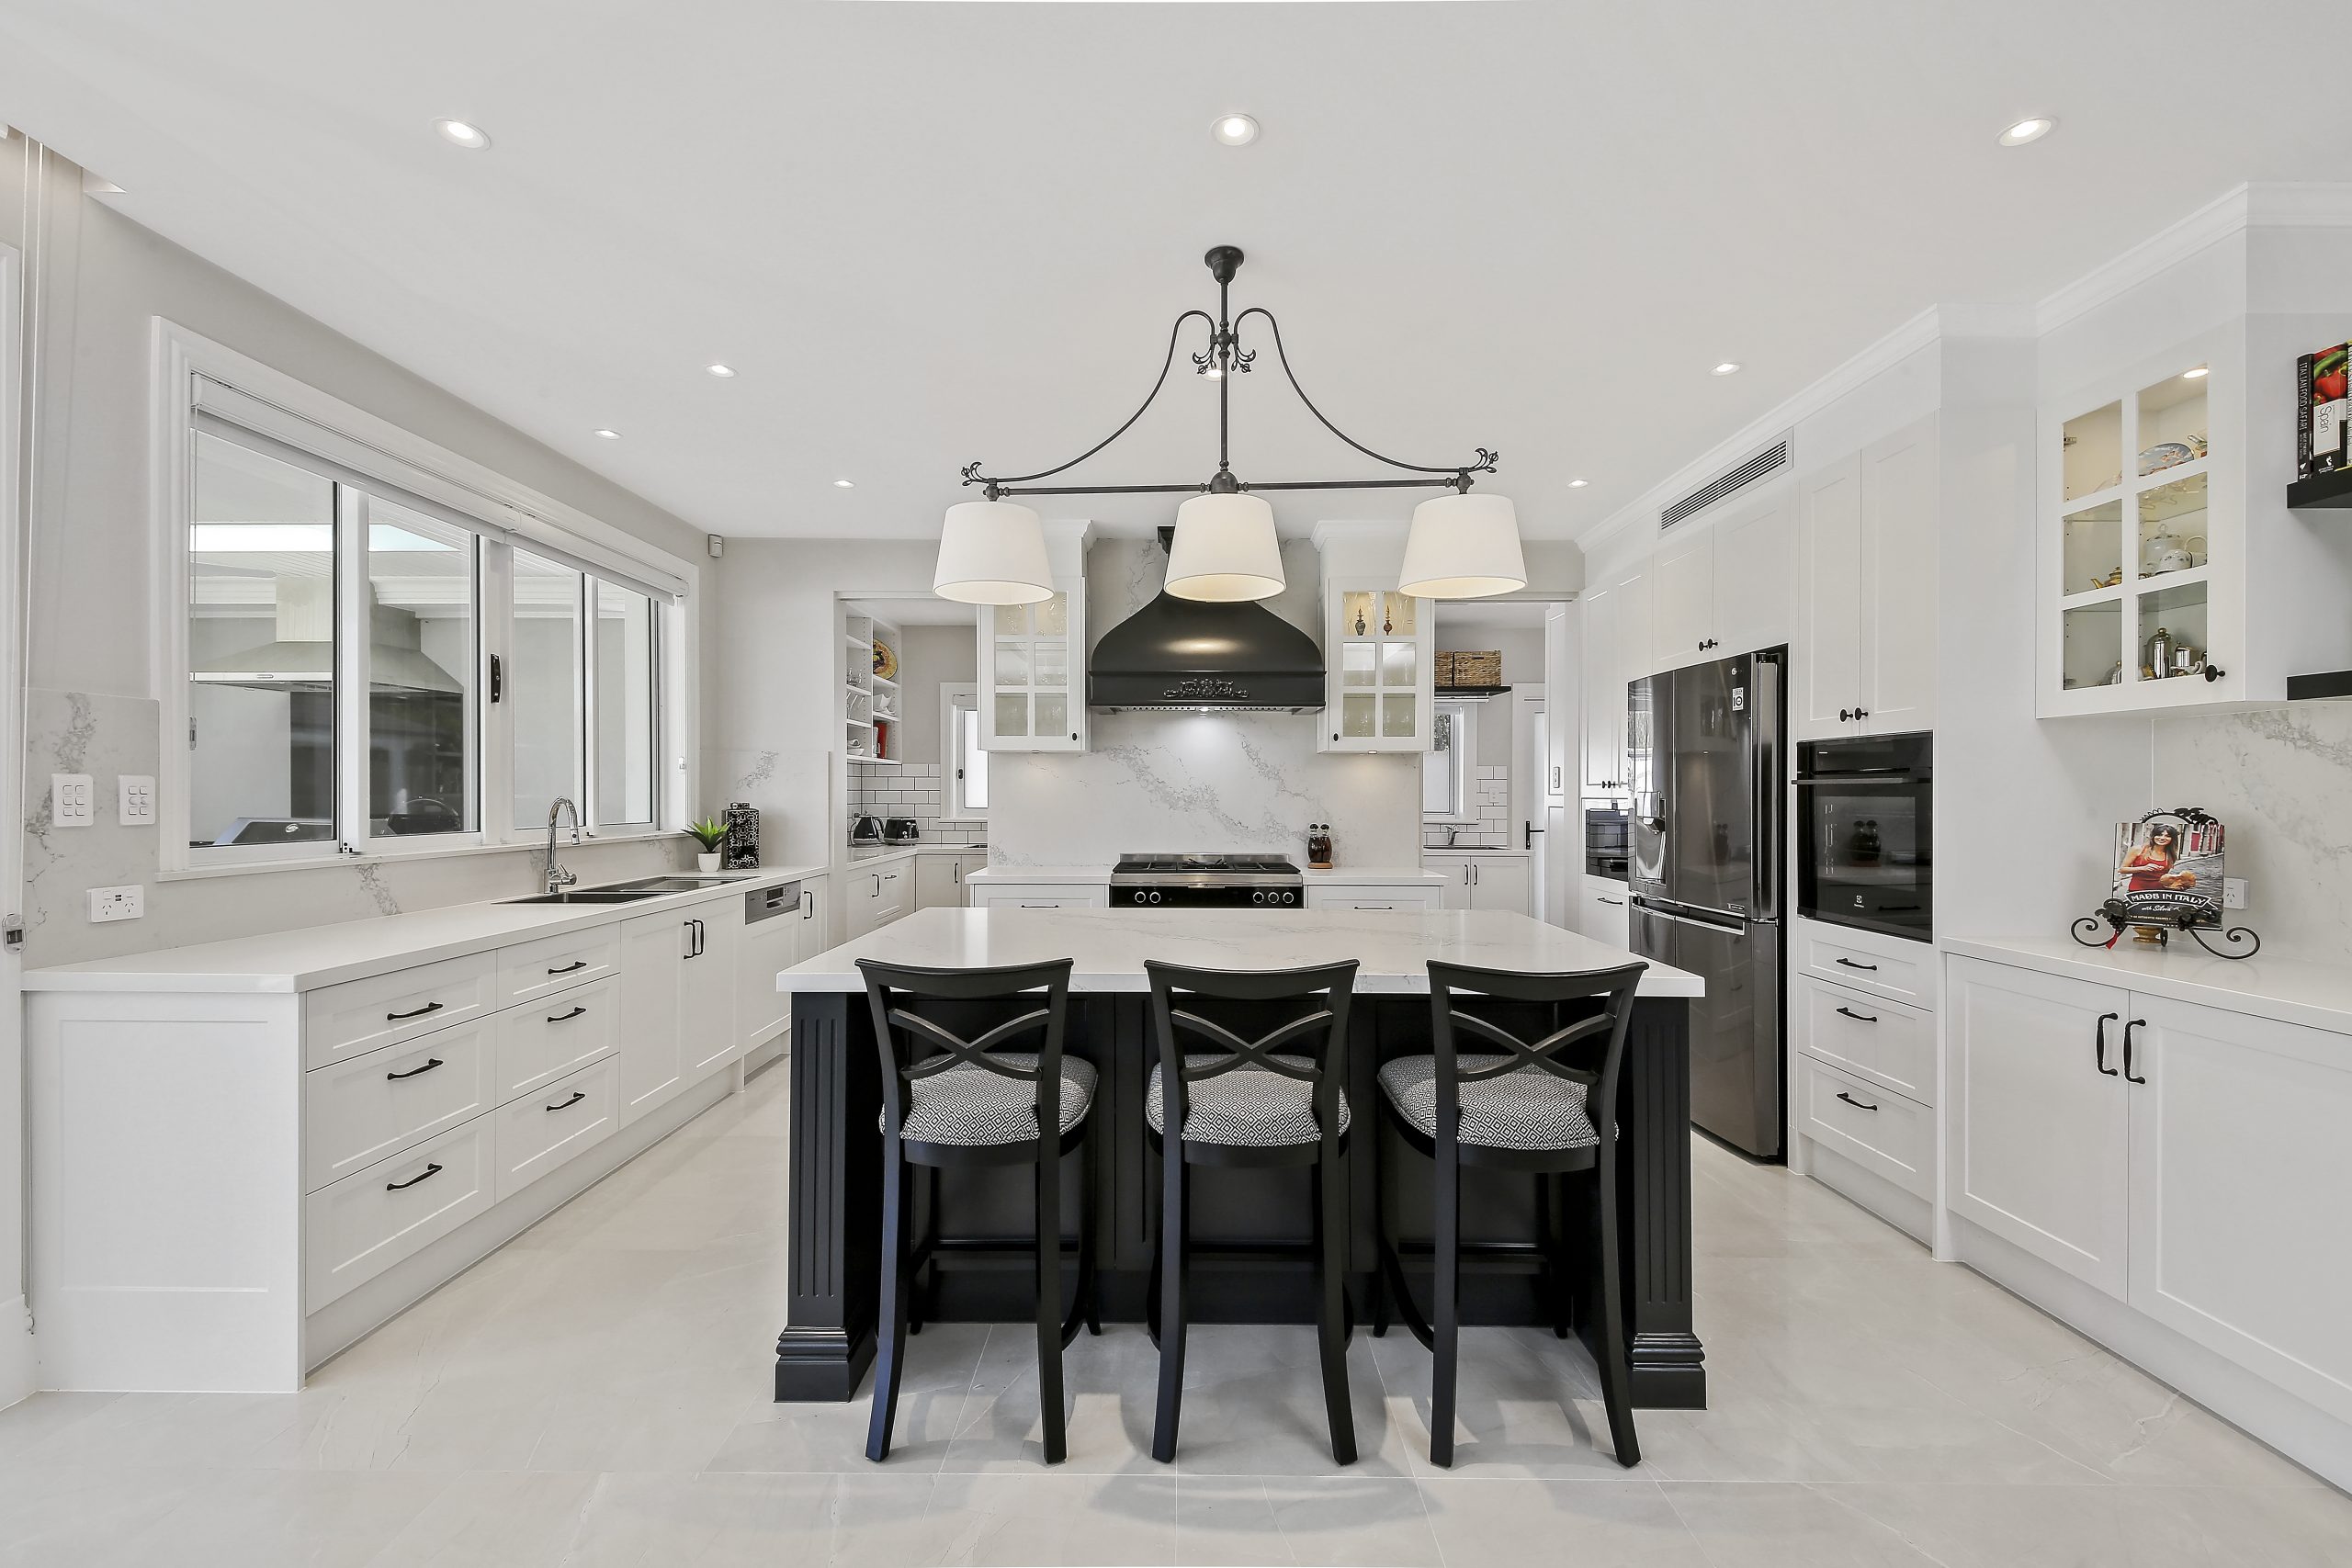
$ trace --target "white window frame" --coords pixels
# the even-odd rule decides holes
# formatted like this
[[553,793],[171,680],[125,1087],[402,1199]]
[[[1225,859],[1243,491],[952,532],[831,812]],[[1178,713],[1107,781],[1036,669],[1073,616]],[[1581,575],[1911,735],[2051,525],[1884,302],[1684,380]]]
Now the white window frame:
[[942,820],[951,823],[986,823],[988,807],[968,807],[963,795],[963,748],[957,717],[959,711],[968,711],[980,719],[982,728],[980,749],[983,756],[989,755],[985,744],[986,722],[980,712],[980,686],[976,682],[943,682],[938,690],[941,717],[942,800]]
[[[1424,768],[1430,758],[1448,757],[1453,771],[1455,810],[1452,815],[1424,811],[1421,818],[1426,824],[1460,827],[1480,821],[1468,794],[1474,784],[1477,739],[1477,712],[1480,703],[1441,700],[1432,705],[1431,747],[1424,756]],[[1449,750],[1441,753],[1435,747],[1435,719],[1441,716],[1453,716],[1453,739]]]
[[[512,785],[511,727],[488,698],[490,659],[508,654],[511,609],[510,541],[583,571],[582,607],[592,610],[597,576],[654,596],[654,812],[651,823],[596,829],[591,615],[583,614],[579,685],[582,838],[610,841],[657,838],[680,830],[695,814],[699,568],[690,562],[159,316],[153,318],[150,446],[152,685],[160,711],[160,880],[511,851],[544,842],[546,821],[516,821]],[[226,849],[189,845],[188,615],[197,400],[200,380],[219,384],[270,419],[302,424],[322,437],[321,459],[405,492],[478,522],[476,667],[473,671],[476,832]],[[367,830],[366,702],[338,701],[336,800],[340,829]],[[337,659],[338,694],[366,692],[366,637],[340,637]],[[337,562],[339,598],[355,591],[366,602],[366,553]]]

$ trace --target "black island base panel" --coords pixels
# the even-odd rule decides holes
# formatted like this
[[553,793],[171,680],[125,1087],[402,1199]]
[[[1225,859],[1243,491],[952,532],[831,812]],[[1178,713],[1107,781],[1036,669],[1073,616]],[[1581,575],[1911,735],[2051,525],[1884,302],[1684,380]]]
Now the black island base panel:
[[[864,994],[822,992],[794,997],[790,1071],[788,1317],[778,1337],[773,1395],[777,1402],[842,1402],[856,1397],[875,1354],[881,1239],[880,1065]],[[1703,1348],[1692,1327],[1688,1000],[1642,998],[1634,1004],[1618,1108],[1628,1353],[1634,1404],[1648,1408],[1704,1408]],[[1065,1048],[1101,1074],[1090,1135],[1096,1140],[1100,1319],[1142,1324],[1156,1239],[1160,1164],[1147,1144],[1142,1103],[1153,1056],[1144,993],[1073,994]],[[1307,1172],[1193,1168],[1191,1321],[1197,1323],[1314,1323]],[[1352,1012],[1346,1089],[1351,1100],[1349,1303],[1358,1325],[1374,1322],[1380,1285],[1375,1223],[1383,1186],[1415,1294],[1427,1305],[1427,1274],[1413,1254],[1430,1235],[1431,1167],[1385,1126],[1375,1073],[1385,1059],[1430,1052],[1428,998],[1357,993]],[[917,1322],[1032,1322],[1034,1197],[1026,1167],[956,1172],[944,1189],[918,1172],[915,1235],[944,1238],[931,1265],[911,1281]],[[1533,1177],[1465,1168],[1461,1201],[1464,1242],[1503,1244],[1501,1255],[1462,1260],[1461,1298],[1465,1324],[1552,1325],[1566,1312],[1588,1348],[1597,1348],[1600,1318],[1588,1269],[1556,1280],[1544,1270],[1540,1237],[1566,1235],[1571,1260],[1597,1201],[1597,1183],[1571,1178],[1565,1213],[1550,1213]],[[1064,1161],[1063,1223],[1074,1228],[1087,1163],[1074,1155]],[[1075,1278],[1075,1234],[1066,1228],[1066,1290]],[[924,1007],[956,1028],[953,1004]]]

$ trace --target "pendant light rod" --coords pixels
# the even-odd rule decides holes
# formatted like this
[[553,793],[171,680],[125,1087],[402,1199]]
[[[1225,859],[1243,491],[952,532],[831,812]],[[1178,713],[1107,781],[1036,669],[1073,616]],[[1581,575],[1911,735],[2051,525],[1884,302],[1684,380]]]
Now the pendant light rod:
[[[1203,257],[1220,289],[1216,317],[1198,309],[1186,310],[1174,321],[1161,370],[1142,404],[1110,436],[1064,463],[1029,474],[999,477],[983,474],[981,462],[969,463],[961,471],[963,484],[982,486],[989,501],[1019,494],[1075,495],[1228,493],[1237,491],[1446,488],[1466,494],[1476,474],[1495,472],[1498,454],[1478,446],[1475,463],[1430,466],[1409,463],[1375,451],[1340,430],[1306,396],[1289,363],[1276,318],[1263,306],[1248,307],[1238,319],[1230,316],[1229,288],[1245,257],[1238,247],[1220,244]],[[1250,373],[1256,352],[1239,347],[1238,326],[1252,316],[1263,317],[1292,391],[1319,423],[1351,449],[1389,468],[1434,478],[1325,481],[1288,481],[1244,484],[1233,479],[1229,462],[1231,381],[1234,376]],[[1195,317],[1211,330],[1207,348],[1190,356],[1197,373],[1218,381],[1218,446],[1216,473],[1209,482],[1196,484],[1035,486],[1029,482],[1066,472],[1109,446],[1136,423],[1163,390],[1184,326]]]

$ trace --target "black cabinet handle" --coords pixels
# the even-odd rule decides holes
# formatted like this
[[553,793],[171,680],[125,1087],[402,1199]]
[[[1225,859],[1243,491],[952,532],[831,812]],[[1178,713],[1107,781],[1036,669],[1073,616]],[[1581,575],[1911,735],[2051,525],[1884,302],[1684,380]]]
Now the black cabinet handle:
[[1875,973],[1878,969],[1878,965],[1860,963],[1845,957],[1839,957],[1835,962],[1840,965],[1860,970]]
[[1838,1091],[1836,1096],[1838,1100],[1856,1108],[1874,1112],[1881,1109],[1879,1105],[1857,1100],[1845,1091]]
[[2226,677],[2227,671],[2208,663],[2201,671],[2203,677],[2209,684]]
[[1853,710],[1853,716],[1857,721],[1867,718],[1869,715],[1869,710],[1858,707]]
[[551,1112],[564,1110],[586,1098],[584,1090],[575,1089],[569,1099],[557,1104],[546,1106],[542,1109]]
[[399,1021],[428,1015],[443,1010],[445,1003],[435,1000],[419,1009],[405,1012],[390,1012],[385,1015],[387,1021]]
[[545,1021],[551,1024],[569,1021],[583,1014],[588,1010],[583,1004],[577,1004],[566,1013],[546,1017]]
[[2098,1071],[2105,1076],[2119,1076],[2117,1069],[2108,1066],[2106,1059],[2107,1041],[2107,1031],[2109,1024],[2120,1021],[2120,1013],[2109,1012],[2099,1016],[2096,1025],[2095,1057]]
[[2145,1020],[2135,1019],[2126,1022],[2123,1038],[2123,1054],[2122,1075],[2127,1082],[2137,1085],[2144,1084],[2148,1081],[2146,1077],[2133,1074],[2135,1032],[2145,1025]]
[[1842,706],[1838,711],[1838,718],[1841,722],[1849,721],[1855,716],[1853,710]]
[[1838,1014],[1858,1021],[1874,1024],[1881,1020],[1873,1015],[1862,1015],[1853,1011],[1841,1005],[1834,1010]]
[[413,1187],[436,1174],[444,1168],[438,1162],[429,1164],[424,1171],[406,1181],[390,1183],[386,1184],[386,1190],[399,1190]]
[[446,1065],[441,1058],[430,1058],[424,1065],[406,1071],[386,1073],[387,1081],[396,1081],[420,1076]]
[[549,968],[545,972],[549,976],[556,976],[576,972],[588,966],[588,960],[582,959],[561,967]]

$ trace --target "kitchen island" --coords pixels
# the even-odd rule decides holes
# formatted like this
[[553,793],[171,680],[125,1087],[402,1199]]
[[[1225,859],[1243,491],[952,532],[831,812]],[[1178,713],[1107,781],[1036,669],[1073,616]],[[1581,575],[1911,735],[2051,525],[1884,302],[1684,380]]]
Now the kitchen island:
[[[857,959],[946,967],[1073,961],[1066,1051],[1093,1063],[1101,1080],[1093,1108],[1101,1318],[1140,1322],[1151,1260],[1159,1164],[1147,1146],[1142,1102],[1150,1065],[1146,959],[1208,968],[1284,968],[1354,959],[1360,963],[1344,1083],[1356,1112],[1350,1159],[1350,1301],[1359,1322],[1373,1315],[1381,1160],[1405,1162],[1387,1196],[1397,1235],[1427,1235],[1428,1170],[1383,1128],[1375,1075],[1383,1060],[1430,1051],[1427,964],[1432,960],[1523,971],[1597,970],[1635,961],[1629,953],[1517,914],[1486,911],[933,908],[805,961],[777,976],[792,1001],[788,1318],[778,1337],[774,1396],[780,1401],[845,1400],[855,1396],[875,1350],[880,1240],[880,1066]],[[1703,1354],[1691,1321],[1688,1012],[1703,986],[1696,976],[1653,963],[1640,982],[1619,1101],[1628,1355],[1637,1404],[1686,1408],[1704,1405]],[[1309,1276],[1272,1254],[1307,1234],[1306,1181],[1291,1202],[1268,1201],[1263,1180],[1222,1184],[1219,1171],[1196,1170],[1195,1245],[1220,1255],[1197,1269],[1195,1322],[1312,1322]],[[1012,1255],[1027,1238],[1033,1208],[1020,1171],[967,1171],[932,1199],[944,1233],[1009,1244],[962,1247],[916,1284],[924,1320],[1025,1321],[1028,1275]],[[1581,1227],[1589,1214],[1543,1215],[1532,1181],[1491,1171],[1464,1171],[1464,1236],[1520,1247],[1495,1274],[1464,1274],[1464,1315],[1469,1323],[1549,1324],[1553,1308],[1538,1297],[1537,1244],[1547,1224]],[[1597,1323],[1588,1279],[1568,1281],[1578,1328]],[[1066,1160],[1064,1213],[1074,1218],[1084,1161]]]

